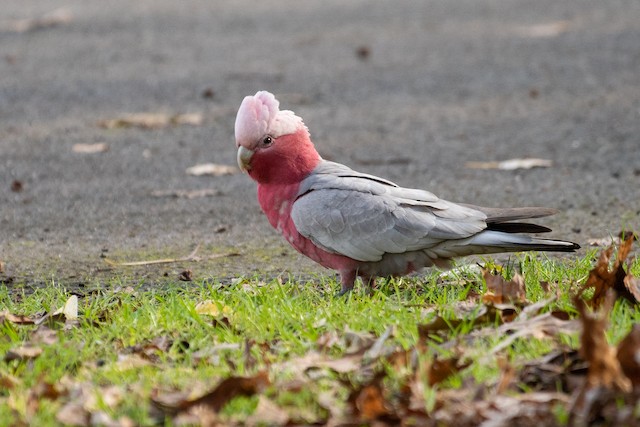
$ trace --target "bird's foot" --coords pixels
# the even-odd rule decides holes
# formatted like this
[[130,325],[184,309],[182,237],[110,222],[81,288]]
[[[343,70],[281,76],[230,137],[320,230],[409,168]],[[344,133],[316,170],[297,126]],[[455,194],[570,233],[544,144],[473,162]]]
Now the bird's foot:
[[336,296],[339,297],[341,297],[347,294],[353,290],[353,285],[351,286],[345,286],[344,283],[341,287],[341,289]]

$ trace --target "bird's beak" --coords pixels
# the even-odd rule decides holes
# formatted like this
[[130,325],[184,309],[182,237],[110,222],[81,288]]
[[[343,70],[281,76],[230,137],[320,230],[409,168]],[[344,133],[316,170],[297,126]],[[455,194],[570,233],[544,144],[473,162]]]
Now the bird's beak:
[[243,146],[239,146],[237,154],[237,162],[240,169],[244,172],[248,172],[251,168],[250,161],[254,153],[254,151],[248,149]]

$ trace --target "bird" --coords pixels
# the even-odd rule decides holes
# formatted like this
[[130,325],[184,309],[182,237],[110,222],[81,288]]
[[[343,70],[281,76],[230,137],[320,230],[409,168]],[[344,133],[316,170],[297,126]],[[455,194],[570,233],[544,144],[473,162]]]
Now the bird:
[[529,251],[549,251],[574,252],[581,246],[569,241],[538,238],[528,235],[552,231],[548,227],[521,221],[556,214],[556,209],[539,207],[491,208],[447,201],[426,190],[402,187],[387,179],[356,171],[343,164],[323,159],[318,152],[302,119],[290,110],[280,110],[280,103],[271,92],[259,91],[254,95],[243,98],[234,125],[238,167],[257,182],[257,199],[270,224],[298,251],[323,266],[337,271],[340,277],[341,295],[351,291],[358,277],[373,288],[377,278],[399,277],[428,267],[450,268],[452,258],[476,254]]

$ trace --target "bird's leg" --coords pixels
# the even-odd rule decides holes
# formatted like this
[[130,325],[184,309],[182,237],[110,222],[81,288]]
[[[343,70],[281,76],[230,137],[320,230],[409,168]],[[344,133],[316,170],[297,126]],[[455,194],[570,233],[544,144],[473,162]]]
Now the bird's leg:
[[341,289],[338,296],[342,296],[353,289],[355,281],[357,275],[355,271],[340,271]]
[[370,289],[372,290],[375,289],[376,285],[376,277],[374,276],[361,276],[364,285],[365,285]]
[[372,295],[376,287],[376,277],[374,276],[361,276],[364,285],[370,296],[371,295]]

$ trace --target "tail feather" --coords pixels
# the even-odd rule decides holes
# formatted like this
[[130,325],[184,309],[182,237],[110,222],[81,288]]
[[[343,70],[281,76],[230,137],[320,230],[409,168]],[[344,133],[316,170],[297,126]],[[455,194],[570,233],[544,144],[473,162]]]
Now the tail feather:
[[568,241],[536,238],[524,235],[518,235],[490,230],[486,230],[470,238],[468,244],[481,246],[502,251],[528,251],[532,250],[547,251],[573,252],[580,248],[578,244]]
[[506,233],[544,233],[552,231],[550,228],[535,224],[530,223],[510,222],[505,222],[501,223],[487,223],[487,230],[498,231]]
[[569,241],[536,238],[529,236],[509,233],[491,230],[485,230],[466,239],[444,241],[431,250],[440,257],[446,258],[476,254],[483,254],[507,252],[534,251],[574,252],[581,247],[577,244]]
[[543,207],[529,207],[507,208],[494,208],[484,207],[461,203],[461,205],[483,212],[487,217],[486,222],[489,224],[495,224],[518,220],[544,217],[553,215],[558,212],[556,209]]

